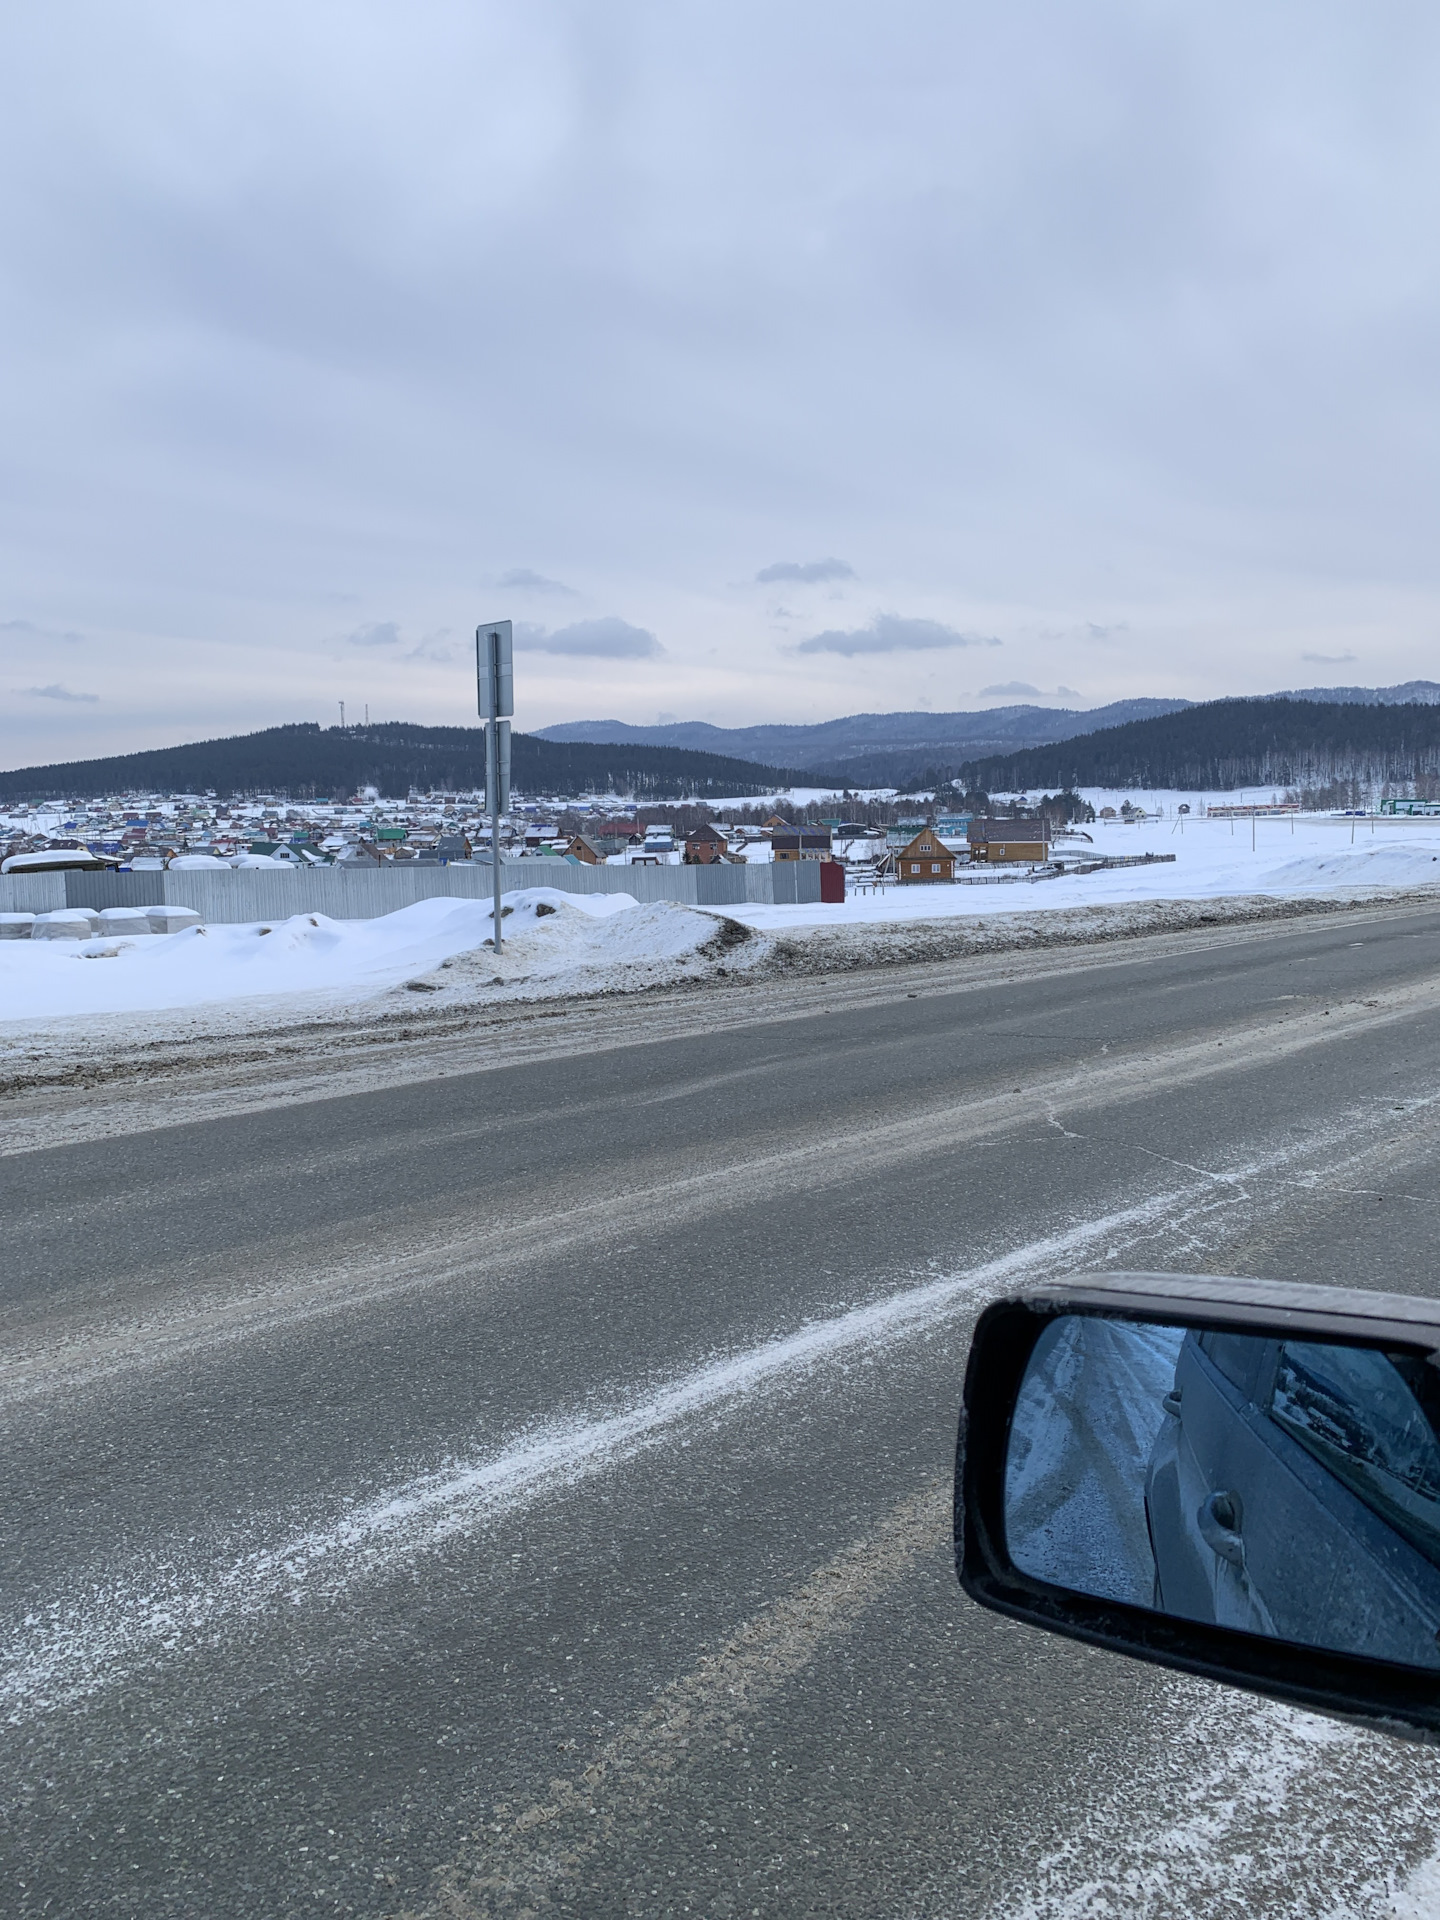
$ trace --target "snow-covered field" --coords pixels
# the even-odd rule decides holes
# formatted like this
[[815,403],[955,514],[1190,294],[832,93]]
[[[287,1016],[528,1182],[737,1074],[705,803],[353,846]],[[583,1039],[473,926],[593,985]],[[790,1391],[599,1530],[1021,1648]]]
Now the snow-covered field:
[[[1128,825],[1099,822],[1087,829],[1094,849],[1081,840],[1060,842],[1068,851],[1111,857],[1173,853],[1175,861],[1036,880],[1021,877],[928,886],[897,886],[847,899],[845,906],[737,907],[733,915],[758,929],[834,925],[839,918],[876,923],[899,919],[984,915],[1175,899],[1191,900],[1256,894],[1275,896],[1370,894],[1440,884],[1440,820],[1341,819],[1329,817],[1261,818],[1252,821],[1174,817]],[[1137,805],[1156,798],[1140,794]]]

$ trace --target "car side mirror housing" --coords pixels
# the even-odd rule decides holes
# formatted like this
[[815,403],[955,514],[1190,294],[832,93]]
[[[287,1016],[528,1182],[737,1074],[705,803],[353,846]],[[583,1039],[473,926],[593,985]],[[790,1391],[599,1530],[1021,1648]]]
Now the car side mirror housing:
[[975,1601],[1008,1617],[1123,1653],[1440,1745],[1440,1302],[1304,1285],[1196,1276],[1097,1274],[996,1302],[982,1313],[971,1344],[957,1449],[954,1538],[960,1584]]

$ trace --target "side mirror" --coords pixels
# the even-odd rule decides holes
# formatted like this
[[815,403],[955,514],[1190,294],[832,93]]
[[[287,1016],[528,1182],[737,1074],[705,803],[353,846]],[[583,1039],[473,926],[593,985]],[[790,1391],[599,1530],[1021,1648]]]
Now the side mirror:
[[1120,1274],[1090,1276],[991,1305],[977,1323],[967,1371],[957,1453],[954,1536],[961,1587],[982,1605],[1028,1623],[1128,1654],[1440,1744],[1440,1302],[1320,1287],[1210,1278]]

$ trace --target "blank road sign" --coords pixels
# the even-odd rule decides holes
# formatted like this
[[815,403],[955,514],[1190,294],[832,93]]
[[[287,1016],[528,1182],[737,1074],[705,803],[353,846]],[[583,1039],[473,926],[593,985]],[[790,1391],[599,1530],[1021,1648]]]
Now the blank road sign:
[[500,720],[486,726],[486,805],[493,814],[508,814],[510,806],[511,764],[511,727],[508,721]]
[[480,624],[476,631],[477,663],[477,695],[480,718],[487,719],[513,716],[513,624],[509,619]]

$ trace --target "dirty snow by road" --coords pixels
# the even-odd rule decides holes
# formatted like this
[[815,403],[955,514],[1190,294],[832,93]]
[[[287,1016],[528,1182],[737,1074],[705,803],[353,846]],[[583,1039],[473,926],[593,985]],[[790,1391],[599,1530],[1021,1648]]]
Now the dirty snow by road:
[[498,963],[490,947],[493,914],[488,902],[431,898],[373,920],[336,920],[318,913],[244,925],[212,925],[161,936],[103,937],[81,942],[8,941],[0,945],[0,1018],[9,1023],[69,1016],[157,1011],[249,998],[321,993],[373,995],[414,981],[431,991],[443,991],[450,973],[487,984],[564,974],[586,977],[592,991],[647,966],[681,965],[717,933],[714,917],[665,904],[640,908],[629,894],[578,896],[538,887],[504,896],[502,958]]

